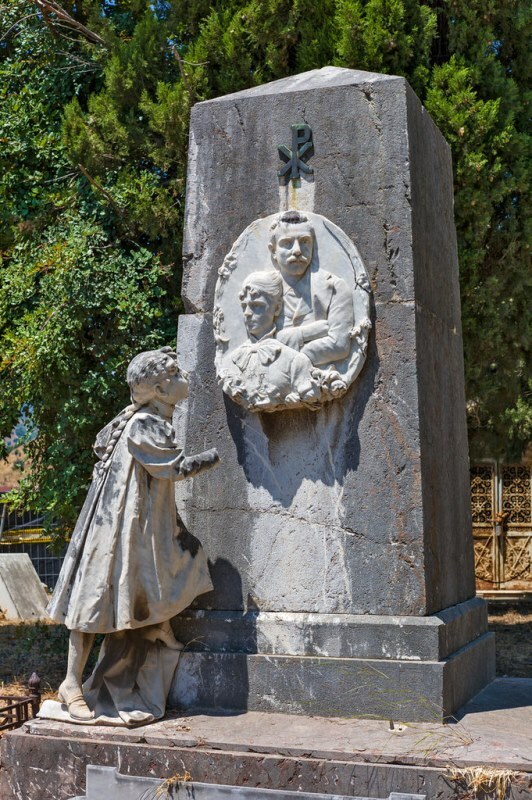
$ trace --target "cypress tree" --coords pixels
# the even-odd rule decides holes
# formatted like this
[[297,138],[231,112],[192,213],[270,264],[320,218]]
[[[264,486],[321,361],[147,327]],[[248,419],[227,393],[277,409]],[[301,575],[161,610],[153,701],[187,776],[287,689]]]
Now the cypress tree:
[[471,455],[517,457],[531,434],[529,367],[530,342],[527,179],[529,168],[527,121],[529,74],[527,8],[524,1],[406,0],[173,0],[153,2],[130,0],[66,2],[15,0],[2,13],[0,105],[0,256],[0,377],[4,389],[0,402],[0,431],[7,437],[23,411],[30,421],[27,448],[30,464],[14,501],[44,510],[70,524],[77,512],[91,471],[90,445],[98,428],[128,399],[124,377],[127,362],[138,350],[173,342],[179,308],[180,257],[189,110],[194,102],[329,64],[403,75],[417,92],[453,149]]

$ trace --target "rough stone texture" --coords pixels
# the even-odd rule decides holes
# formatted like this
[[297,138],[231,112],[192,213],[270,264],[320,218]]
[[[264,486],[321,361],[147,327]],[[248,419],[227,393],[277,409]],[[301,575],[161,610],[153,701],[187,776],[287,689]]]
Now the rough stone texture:
[[467,547],[462,532],[471,530],[469,484],[469,469],[465,415],[465,402],[457,253],[452,201],[453,181],[450,156],[447,148],[442,146],[442,135],[410,89],[405,96],[407,100],[409,152],[411,166],[411,188],[412,230],[416,311],[416,349],[418,369],[418,391],[426,581],[428,590],[427,602],[430,608],[450,605],[473,575],[471,560],[471,546]]
[[[447,609],[452,617],[474,594],[474,586],[456,241],[452,218],[452,173],[449,147],[403,78],[328,68],[196,105],[192,114],[185,232],[183,293],[188,314],[180,318],[177,348],[180,361],[192,377],[189,404],[177,416],[178,440],[192,451],[216,441],[224,466],[208,482],[178,487],[178,503],[189,529],[201,540],[211,561],[214,592],[204,595],[194,606],[207,612],[203,622],[205,641],[213,642],[221,611],[232,612],[238,626],[246,612],[301,615],[294,627],[306,626],[309,614],[346,616],[339,645],[319,634],[320,656],[347,656],[345,642],[357,652],[369,635],[378,648],[386,616],[391,627],[396,617],[429,617]],[[217,271],[235,239],[251,221],[289,207],[320,213],[340,227],[354,242],[367,269],[373,293],[372,329],[366,364],[347,394],[315,413],[306,410],[253,415],[223,396],[215,378],[212,312]],[[298,186],[279,186],[277,144],[289,144],[290,124],[308,122],[314,137],[313,179]],[[484,622],[468,613],[469,637],[453,639],[453,625],[444,624],[445,658],[485,632]],[[371,614],[375,630],[364,635],[350,617]],[[399,643],[390,636],[390,654],[413,634],[408,627]],[[459,689],[445,686],[442,697],[449,702]],[[472,649],[487,658],[493,647],[484,644]],[[239,652],[254,652],[246,633]],[[486,680],[494,673],[492,661],[481,670]],[[263,652],[258,630],[255,653]],[[454,670],[444,668],[444,684]],[[425,644],[416,655],[424,661]],[[469,688],[480,688],[475,677]]]
[[439,720],[451,714],[494,678],[494,635],[486,634],[460,650],[444,661],[410,661],[386,659],[320,658],[316,657],[235,653],[182,653],[169,701],[170,706],[179,709],[210,710],[222,712],[248,710],[345,717],[394,718],[410,722]]
[[[188,417],[182,428],[188,449],[220,438],[224,469],[185,499],[186,516],[214,559],[226,557],[243,581],[239,608],[249,607],[248,597],[260,610],[423,615],[464,601],[474,594],[469,508],[465,415],[456,247],[452,216],[452,175],[449,148],[404,79],[330,68],[197,105],[193,108],[186,213],[184,297],[193,316],[180,319],[178,354],[194,375]],[[217,271],[236,236],[254,219],[280,209],[277,147],[289,135],[289,123],[304,120],[310,124],[315,138],[313,208],[340,226],[355,243],[368,269],[375,299],[374,328],[366,365],[353,390],[317,415],[296,411],[261,418],[247,413],[222,396],[214,377],[214,346],[210,316]],[[235,609],[230,582],[219,580],[213,607]]]
[[48,600],[46,593],[28,554],[23,553],[19,554],[0,554],[0,610],[4,612],[7,619],[33,621],[46,618],[46,607]]
[[451,770],[482,766],[491,769],[509,770],[511,777],[507,800],[526,800],[532,790],[532,742],[529,732],[532,726],[532,681],[524,679],[497,679],[464,708],[455,724],[420,723],[406,726],[396,723],[392,732],[387,721],[351,719],[347,720],[255,713],[226,716],[197,716],[169,719],[132,730],[77,726],[35,719],[19,730],[8,733],[0,742],[0,797],[4,800],[64,800],[84,793],[86,765],[95,764],[118,767],[121,774],[165,778],[188,770],[194,781],[230,785],[379,798],[387,797],[392,791],[425,794],[428,800],[459,800],[472,796],[464,784],[451,779]]
[[[86,795],[73,798],[71,800],[101,800],[106,797],[115,800],[137,800],[153,793],[162,799],[170,796],[175,800],[224,800],[325,800],[349,800],[347,795],[329,795],[321,794],[245,787],[225,786],[220,784],[191,782],[180,782],[172,785],[170,790],[165,790],[162,780],[158,779],[127,775],[123,775],[114,767],[88,765],[86,775]],[[398,793],[391,793],[386,800],[425,800],[425,795]],[[354,797],[350,800],[371,800],[371,798]]]
[[373,615],[344,615],[249,611],[243,612],[188,610],[174,620],[174,628],[178,639],[184,643],[188,651],[209,651],[223,653],[249,653],[356,658],[438,661],[447,657],[487,631],[487,605],[478,597],[464,603],[429,617],[392,617]]

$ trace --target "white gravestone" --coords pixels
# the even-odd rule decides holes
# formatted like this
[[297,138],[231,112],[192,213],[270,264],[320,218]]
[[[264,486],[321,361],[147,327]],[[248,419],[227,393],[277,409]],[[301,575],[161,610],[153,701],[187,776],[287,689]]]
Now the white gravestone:
[[0,608],[8,619],[20,621],[33,621],[46,617],[46,605],[48,601],[46,593],[28,554],[22,553],[18,554],[0,554]]

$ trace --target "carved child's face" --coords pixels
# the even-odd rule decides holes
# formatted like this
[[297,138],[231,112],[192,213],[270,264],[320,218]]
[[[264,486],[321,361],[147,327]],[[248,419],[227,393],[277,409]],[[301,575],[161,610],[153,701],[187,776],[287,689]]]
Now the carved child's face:
[[279,310],[280,303],[278,299],[272,297],[266,293],[251,287],[244,287],[240,295],[240,300],[246,327],[248,334],[258,339],[271,331],[274,326],[275,317]]
[[181,370],[175,372],[170,371],[162,378],[160,379],[155,388],[155,395],[169,405],[175,405],[180,401],[188,397],[188,374]]
[[270,244],[273,256],[284,278],[299,279],[304,275],[312,259],[313,249],[313,232],[309,223],[280,223],[275,236],[275,244]]

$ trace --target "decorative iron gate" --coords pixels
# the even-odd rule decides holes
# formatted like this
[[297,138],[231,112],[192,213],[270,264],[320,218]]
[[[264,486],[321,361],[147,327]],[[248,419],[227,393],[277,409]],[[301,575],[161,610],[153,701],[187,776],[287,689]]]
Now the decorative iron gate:
[[528,466],[494,463],[477,465],[471,468],[471,490],[473,533],[475,554],[475,570],[477,587],[480,591],[503,595],[514,593],[532,592],[532,468]]

